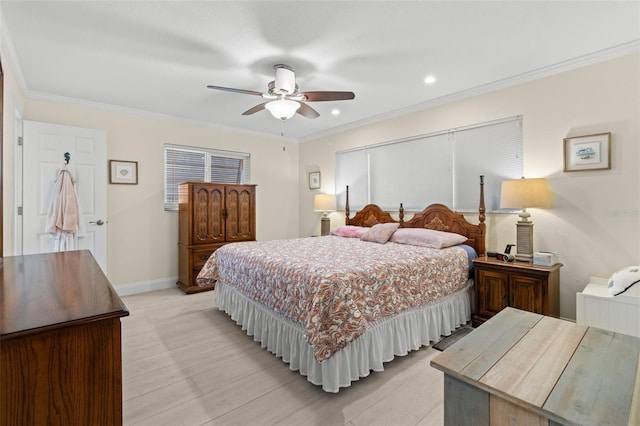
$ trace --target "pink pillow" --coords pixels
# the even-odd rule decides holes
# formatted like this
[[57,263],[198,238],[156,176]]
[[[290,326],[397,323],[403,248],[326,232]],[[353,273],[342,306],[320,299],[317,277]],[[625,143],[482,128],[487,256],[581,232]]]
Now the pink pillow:
[[466,237],[459,234],[428,229],[416,228],[403,228],[397,230],[391,237],[390,241],[395,243],[422,246],[441,249],[463,243],[468,240]]
[[370,228],[357,226],[349,225],[344,226],[340,226],[331,230],[329,234],[342,237],[353,238],[359,238]]
[[383,244],[387,242],[392,235],[399,228],[399,223],[385,223],[383,224],[376,224],[362,235],[360,239],[364,241],[368,241]]

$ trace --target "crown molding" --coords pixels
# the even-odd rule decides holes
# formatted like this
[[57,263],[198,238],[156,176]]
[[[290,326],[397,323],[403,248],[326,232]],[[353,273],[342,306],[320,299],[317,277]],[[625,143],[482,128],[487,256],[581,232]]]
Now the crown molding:
[[350,123],[345,125],[301,137],[299,142],[305,142],[371,124],[416,112],[479,95],[521,84],[553,75],[609,60],[630,54],[640,52],[640,39],[597,51],[558,63],[489,83],[441,97],[411,106]]

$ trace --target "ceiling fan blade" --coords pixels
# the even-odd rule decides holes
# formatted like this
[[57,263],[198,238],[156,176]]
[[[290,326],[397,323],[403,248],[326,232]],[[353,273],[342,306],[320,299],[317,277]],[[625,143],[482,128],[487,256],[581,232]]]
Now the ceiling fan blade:
[[300,103],[300,108],[295,112],[307,118],[313,119],[319,117],[320,114],[314,109],[311,107],[302,102],[298,102]]
[[304,92],[299,94],[305,96],[307,102],[328,101],[351,100],[355,98],[355,94],[353,92],[333,91],[312,91],[308,92]]
[[208,85],[207,88],[211,89],[224,91],[237,93],[244,94],[254,95],[259,96],[263,96],[263,93],[249,90],[240,89],[223,87],[219,86]]
[[253,107],[243,113],[242,115],[250,115],[265,109],[265,105],[269,102],[264,102]]

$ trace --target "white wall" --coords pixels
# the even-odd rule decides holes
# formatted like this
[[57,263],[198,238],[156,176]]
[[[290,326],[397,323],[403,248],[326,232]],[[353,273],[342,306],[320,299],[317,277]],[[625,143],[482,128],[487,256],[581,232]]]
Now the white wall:
[[[547,177],[555,197],[554,206],[550,210],[531,209],[534,231],[534,250],[557,250],[564,266],[561,270],[561,317],[575,318],[575,293],[582,290],[591,276],[607,277],[623,266],[640,264],[640,151],[638,147],[640,134],[640,54],[633,54],[504,89],[436,107],[302,143],[300,147],[300,236],[318,234],[320,214],[312,211],[313,194],[319,192],[334,193],[335,152],[346,149],[522,114],[524,118],[524,169],[526,177]],[[604,171],[563,173],[563,137],[612,132],[612,170]],[[491,250],[502,249],[506,243],[515,243],[515,215],[494,214],[487,217],[487,248]],[[322,189],[310,191],[306,184],[306,173],[318,170],[322,172]],[[333,227],[344,223],[343,213],[337,212],[331,215]],[[420,192],[420,184],[416,182],[415,190]]]

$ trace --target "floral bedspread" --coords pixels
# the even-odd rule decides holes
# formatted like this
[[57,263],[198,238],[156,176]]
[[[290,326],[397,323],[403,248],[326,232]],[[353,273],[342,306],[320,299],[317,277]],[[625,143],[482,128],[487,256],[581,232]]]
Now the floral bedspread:
[[334,236],[297,239],[235,243],[226,245],[214,252],[198,276],[197,283],[203,285],[218,279],[256,301],[302,324],[306,330],[306,336],[319,362],[325,360],[362,334],[378,320],[430,303],[465,287],[468,275],[468,262],[465,250],[458,247],[438,249],[391,243],[381,244]]

